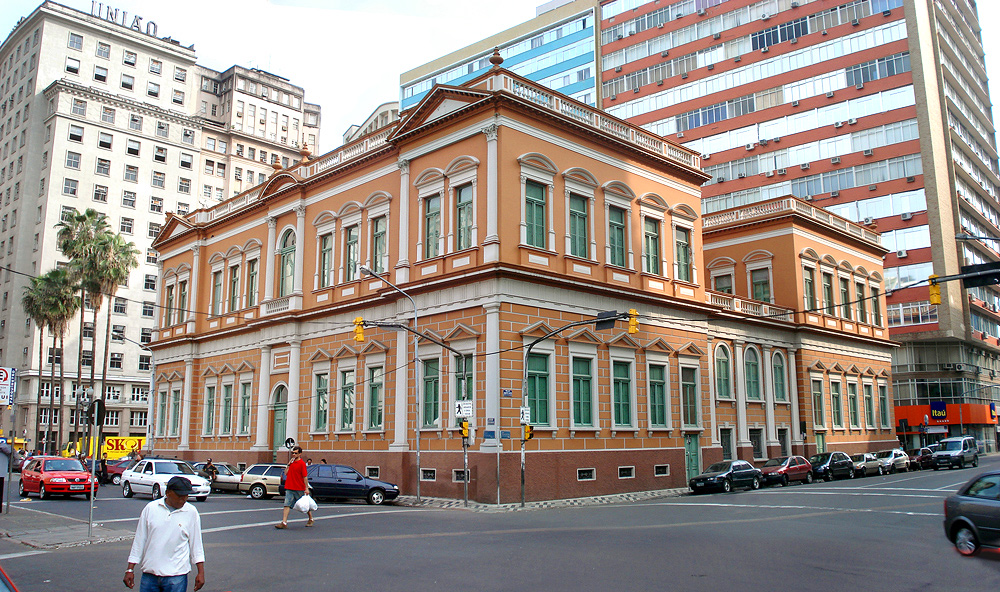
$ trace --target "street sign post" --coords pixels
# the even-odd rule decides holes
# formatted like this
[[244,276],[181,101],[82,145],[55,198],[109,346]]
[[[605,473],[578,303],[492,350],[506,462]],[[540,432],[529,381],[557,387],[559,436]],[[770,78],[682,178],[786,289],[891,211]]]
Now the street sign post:
[[474,405],[472,400],[461,400],[456,402],[455,412],[457,418],[471,418],[474,414]]
[[16,368],[0,367],[0,405],[10,405],[13,403],[16,387]]
[[520,425],[526,425],[531,423],[531,414],[530,407],[526,406],[520,408]]

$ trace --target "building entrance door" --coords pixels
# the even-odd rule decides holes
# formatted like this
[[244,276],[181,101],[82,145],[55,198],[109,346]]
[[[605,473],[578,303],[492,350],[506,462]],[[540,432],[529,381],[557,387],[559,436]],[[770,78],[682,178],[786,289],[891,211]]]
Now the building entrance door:
[[699,439],[698,435],[689,434],[685,436],[685,466],[687,481],[700,474],[699,451]]
[[272,444],[273,458],[277,459],[277,451],[283,447],[286,437],[287,399],[287,389],[283,386],[279,386],[275,394],[273,410],[272,435]]

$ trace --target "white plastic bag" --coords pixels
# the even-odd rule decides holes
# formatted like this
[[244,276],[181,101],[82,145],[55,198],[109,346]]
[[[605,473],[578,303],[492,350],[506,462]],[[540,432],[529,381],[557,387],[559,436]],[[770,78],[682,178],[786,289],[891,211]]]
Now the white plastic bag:
[[305,513],[317,510],[318,506],[314,500],[310,495],[306,494],[297,500],[294,505],[294,509],[302,513]]

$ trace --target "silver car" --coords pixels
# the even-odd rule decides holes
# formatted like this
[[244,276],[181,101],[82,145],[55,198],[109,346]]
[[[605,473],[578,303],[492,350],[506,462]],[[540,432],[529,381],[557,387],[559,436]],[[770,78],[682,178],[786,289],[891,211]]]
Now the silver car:
[[854,464],[855,476],[865,477],[869,475],[885,475],[885,467],[882,462],[878,459],[874,453],[862,453],[850,456]]
[[888,473],[894,473],[898,471],[909,471],[909,457],[902,449],[892,449],[878,452],[876,455],[880,462],[882,462],[883,466]]

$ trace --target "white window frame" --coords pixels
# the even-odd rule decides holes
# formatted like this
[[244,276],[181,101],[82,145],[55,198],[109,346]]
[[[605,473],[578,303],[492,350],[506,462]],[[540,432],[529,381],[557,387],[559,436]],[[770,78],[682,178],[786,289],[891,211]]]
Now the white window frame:
[[457,213],[458,197],[457,189],[471,183],[472,194],[471,203],[472,210],[470,234],[470,248],[474,248],[479,244],[477,219],[478,209],[478,165],[454,173],[446,177],[448,185],[447,197],[442,209],[447,208],[448,230],[445,242],[446,251],[441,253],[452,253],[458,250],[457,240],[458,236],[458,217]]
[[[599,360],[597,344],[588,342],[568,341],[568,372],[567,379],[569,386],[569,411],[570,431],[600,432],[601,426],[599,409],[600,397],[600,385],[598,381]],[[591,425],[576,424],[573,411],[573,391],[572,380],[574,375],[573,370],[573,362],[574,358],[586,358],[590,360],[591,395]]]
[[665,386],[664,399],[665,397],[665,420],[666,426],[654,426],[650,420],[649,410],[651,406],[647,396],[647,422],[649,430],[666,430],[671,431],[674,429],[673,418],[673,407],[671,404],[672,381],[673,377],[670,355],[666,352],[647,350],[645,355],[646,361],[646,386],[648,396],[649,392],[650,365],[660,365],[664,366],[665,370],[664,382]]
[[587,253],[584,259],[597,263],[597,256],[595,224],[595,218],[597,186],[582,182],[577,179],[564,176],[564,221],[565,235],[563,248],[566,255],[572,257],[580,257],[571,253],[571,247],[572,239],[570,229],[570,222],[571,218],[570,207],[571,194],[585,198],[587,205]]
[[416,246],[416,262],[427,260],[425,256],[426,228],[426,200],[437,195],[441,201],[440,224],[438,243],[438,254],[434,259],[445,254],[445,242],[447,237],[444,227],[445,216],[449,215],[445,211],[447,201],[445,191],[445,177],[435,175],[431,179],[416,185],[417,193],[417,200],[418,240]]
[[[609,365],[608,370],[611,387],[609,391],[611,410],[611,423],[610,430],[615,431],[628,431],[637,429],[637,420],[638,410],[636,373],[636,353],[634,349],[611,345],[609,349]],[[613,367],[615,362],[624,362],[629,364],[629,381],[630,386],[629,399],[629,423],[616,425],[614,415]]]

